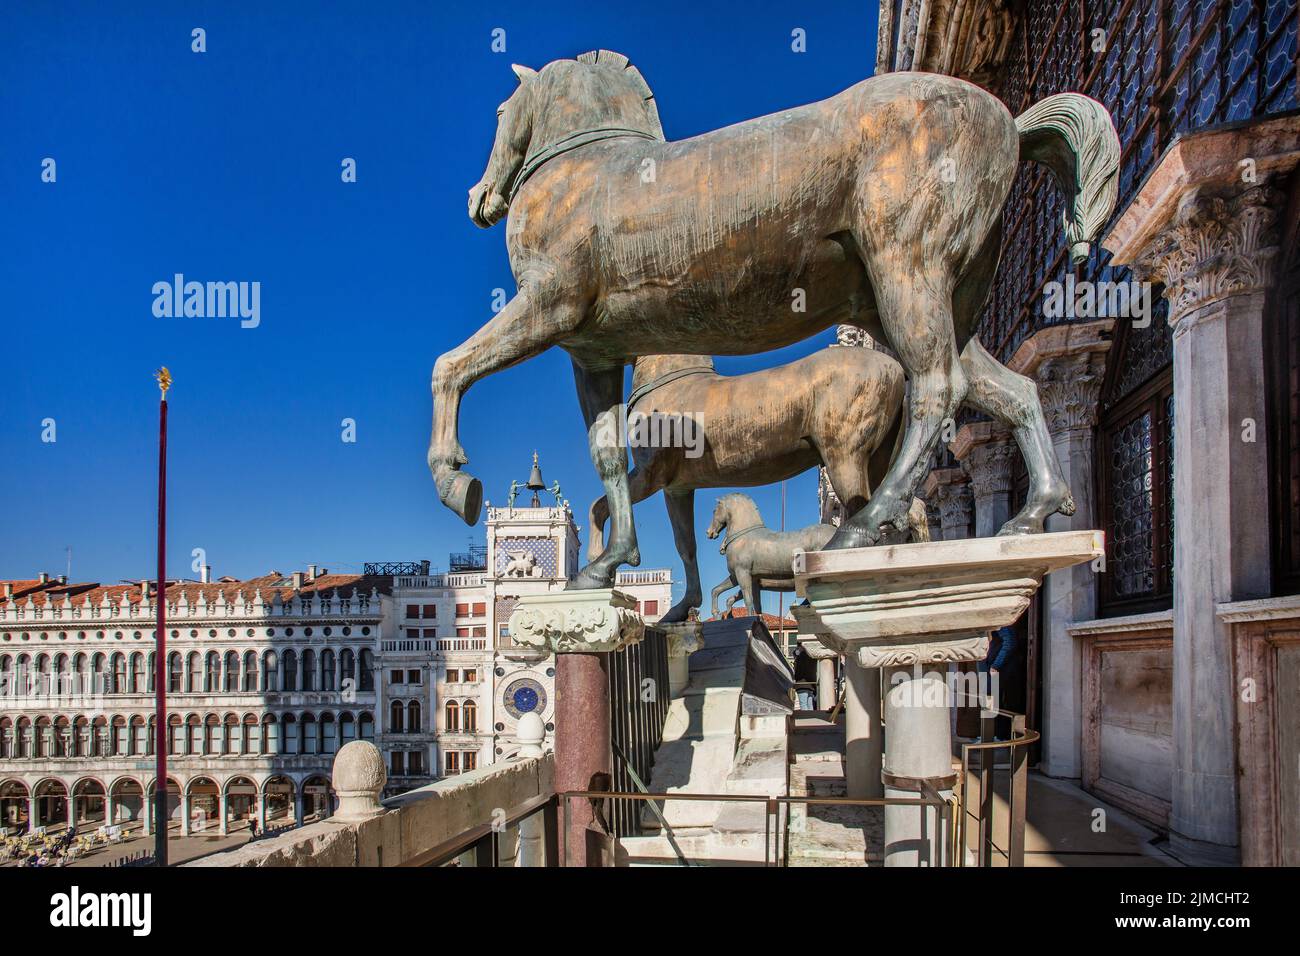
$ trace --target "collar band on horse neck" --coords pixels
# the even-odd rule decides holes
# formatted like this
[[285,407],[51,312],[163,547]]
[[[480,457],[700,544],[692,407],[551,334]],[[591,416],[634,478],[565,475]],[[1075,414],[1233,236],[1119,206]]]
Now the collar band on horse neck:
[[711,373],[715,371],[713,364],[688,367],[674,370],[657,377],[633,389],[626,403],[627,408],[630,412],[637,402],[656,389],[668,383],[687,376],[696,374]]
[[749,533],[764,527],[766,527],[760,522],[733,534],[729,532],[720,548],[719,553],[725,555],[729,547],[738,539]]
[[640,130],[618,127],[600,127],[591,129],[581,130],[564,136],[525,159],[511,187],[507,200],[510,204],[527,179],[548,161],[564,153],[590,143],[618,137],[631,136],[639,137],[660,142],[660,136]]

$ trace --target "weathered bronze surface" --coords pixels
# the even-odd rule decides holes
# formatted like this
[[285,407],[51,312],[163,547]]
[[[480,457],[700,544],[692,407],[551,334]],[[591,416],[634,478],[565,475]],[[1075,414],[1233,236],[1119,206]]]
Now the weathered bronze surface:
[[594,462],[604,484],[612,518],[607,549],[575,578],[574,587],[607,586],[619,564],[639,562],[629,497],[626,448],[604,447],[595,439],[597,418],[621,404],[623,367],[640,356],[659,354],[752,354],[791,344],[839,322],[857,326],[892,347],[912,383],[904,438],[886,477],[871,499],[838,529],[828,547],[865,546],[906,527],[908,508],[944,422],[964,401],[1013,427],[1031,476],[1026,505],[1002,530],[1005,534],[1041,531],[1045,517],[1074,507],[1050,443],[1033,383],[993,361],[971,334],[996,268],[1002,208],[1021,157],[1045,163],[1071,197],[1065,228],[1075,256],[1083,254],[1114,208],[1120,144],[1102,105],[1078,94],[1053,95],[1014,119],[996,97],[964,81],[932,74],[890,73],[863,81],[830,98],[673,143],[664,142],[653,95],[625,56],[601,51],[550,63],[539,72],[519,68],[520,85],[502,107],[488,169],[469,195],[469,216],[486,228],[509,214],[506,239],[518,294],[467,342],[439,357],[433,372],[434,421],[428,458],[441,500],[472,524],[481,505],[481,485],[459,469],[468,461],[456,435],[460,398],[474,381],[559,345],[571,354]]
[[[825,464],[833,488],[851,515],[867,503],[872,489],[886,474],[900,429],[904,381],[902,367],[882,352],[864,348],[824,349],[783,366],[742,375],[726,376],[712,371],[712,359],[690,355],[647,356],[635,360],[628,416],[698,416],[698,449],[676,445],[630,446],[634,467],[629,477],[629,495],[633,505],[663,490],[678,552],[685,566],[686,584],[682,599],[660,619],[663,624],[684,621],[689,609],[701,605],[702,591],[696,556],[694,493],[697,489],[763,485],[791,478],[814,466]],[[590,509],[588,555],[594,561],[604,550],[603,527],[610,511],[604,496],[594,501]]]

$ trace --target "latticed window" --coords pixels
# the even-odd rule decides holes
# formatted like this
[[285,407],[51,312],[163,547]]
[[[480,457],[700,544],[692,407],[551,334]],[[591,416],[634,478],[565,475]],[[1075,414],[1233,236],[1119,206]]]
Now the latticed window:
[[[1166,147],[1180,134],[1208,126],[1281,112],[1297,107],[1295,56],[1298,12],[1292,0],[1029,0],[1010,49],[1001,96],[1014,114],[1055,92],[1078,91],[1096,98],[1111,111],[1123,146],[1117,214],[1126,208]],[[1044,168],[1022,163],[1004,211],[1003,255],[988,305],[978,325],[979,338],[992,354],[1005,362],[1024,339],[1045,325],[1073,318],[1046,319],[1042,312],[1044,282],[1063,281],[1070,266],[1061,221],[1065,198]],[[1091,259],[1077,270],[1077,278],[1098,281],[1128,281],[1127,269],[1111,274],[1106,253],[1095,247]]]

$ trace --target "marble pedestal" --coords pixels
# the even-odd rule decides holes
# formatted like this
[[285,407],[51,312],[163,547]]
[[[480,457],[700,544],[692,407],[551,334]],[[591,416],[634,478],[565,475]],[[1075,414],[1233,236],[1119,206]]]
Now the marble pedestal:
[[[1104,552],[1101,532],[1080,532],[973,539],[798,554],[794,560],[795,585],[810,607],[799,609],[801,624],[850,661],[850,668],[885,670],[884,721],[890,733],[881,775],[885,797],[916,798],[927,783],[949,801],[956,779],[952,766],[948,663],[981,661],[987,653],[989,631],[1013,623],[1025,610],[1046,573],[1094,560]],[[885,809],[885,862],[887,866],[941,865],[949,837],[941,826],[938,808],[899,804]],[[848,705],[861,711],[870,702],[851,692]]]
[[[522,597],[508,620],[512,640],[556,655],[555,702],[555,788],[557,792],[608,790],[612,782],[611,722],[606,656],[642,639],[645,626],[634,599],[617,590],[607,588],[549,593]],[[562,835],[563,866],[606,866],[611,862],[610,834],[603,830],[588,799],[570,800],[568,833]]]

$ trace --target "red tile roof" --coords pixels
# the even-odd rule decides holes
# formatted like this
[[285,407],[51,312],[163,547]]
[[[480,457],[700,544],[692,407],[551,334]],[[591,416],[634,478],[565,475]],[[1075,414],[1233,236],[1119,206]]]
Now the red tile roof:
[[[100,604],[106,595],[111,602],[118,603],[124,598],[134,605],[142,600],[140,584],[102,585],[94,582],[65,584],[53,579],[43,585],[38,580],[0,580],[0,607],[31,601],[34,605],[61,604],[71,597],[79,605],[89,598],[92,604]],[[224,594],[226,602],[234,602],[242,590],[251,599],[256,590],[260,590],[263,600],[269,603],[277,591],[284,601],[293,596],[292,576],[273,573],[241,581],[224,580],[208,584],[190,581],[171,581],[166,588],[169,601],[178,602],[183,593],[188,604],[200,603],[203,596],[215,601],[218,594]],[[324,574],[309,582],[305,580],[299,594],[309,597],[315,593],[336,593],[342,596],[351,596],[358,588],[367,595],[372,588],[382,593],[390,593],[392,578],[385,576],[371,576],[355,574]],[[4,584],[13,584],[13,597],[5,599]]]
[[[798,623],[789,617],[782,617],[764,612],[762,618],[769,631],[784,630],[798,630]],[[742,618],[754,616],[746,609],[733,607],[723,618]],[[717,620],[720,618],[711,618],[708,620]]]

